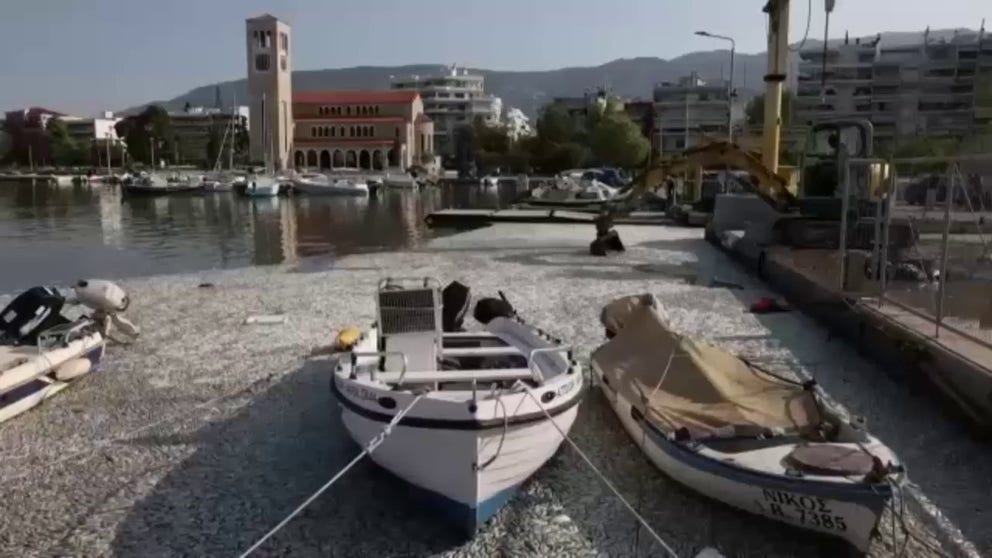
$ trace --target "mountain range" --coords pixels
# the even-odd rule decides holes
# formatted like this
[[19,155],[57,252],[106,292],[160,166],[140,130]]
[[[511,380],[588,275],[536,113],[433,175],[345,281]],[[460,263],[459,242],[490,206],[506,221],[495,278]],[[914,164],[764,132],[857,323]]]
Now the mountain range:
[[[722,79],[729,75],[730,55],[728,49],[688,53],[671,59],[644,57],[618,59],[597,66],[565,68],[541,71],[500,71],[469,67],[469,72],[484,75],[486,92],[502,98],[504,109],[515,106],[531,117],[555,97],[576,96],[604,87],[616,95],[630,99],[651,99],[654,85],[659,82],[674,81],[695,71],[703,79]],[[372,90],[389,88],[391,76],[428,75],[443,73],[448,69],[438,63],[399,66],[366,66],[332,69],[294,71],[292,78],[294,91],[336,90]],[[152,102],[173,110],[180,110],[188,103],[193,106],[215,106],[218,93],[225,107],[235,100],[242,105],[247,96],[246,81],[240,79],[201,86],[172,99]],[[746,100],[760,92],[768,56],[763,52],[755,54],[737,53],[735,59],[735,83],[740,97]],[[882,45],[904,44],[922,41],[923,32],[887,32],[881,34]],[[933,41],[948,40],[957,33],[975,32],[965,29],[930,30],[929,39]],[[798,43],[790,55],[790,81],[794,82],[798,66]],[[822,41],[808,40],[801,45],[804,50],[822,47]],[[139,111],[144,105],[121,111],[126,114]],[[842,42],[842,38],[830,40],[831,44]]]

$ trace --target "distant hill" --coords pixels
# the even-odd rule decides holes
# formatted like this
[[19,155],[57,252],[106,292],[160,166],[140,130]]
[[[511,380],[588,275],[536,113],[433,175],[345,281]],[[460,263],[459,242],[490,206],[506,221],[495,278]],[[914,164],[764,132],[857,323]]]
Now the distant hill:
[[[663,81],[675,81],[695,70],[704,79],[718,79],[729,74],[729,50],[716,50],[689,53],[669,60],[653,57],[642,57],[616,60],[597,66],[564,68],[544,71],[500,71],[470,68],[470,72],[484,75],[486,92],[501,97],[505,107],[517,107],[533,117],[545,103],[558,96],[580,96],[584,93],[606,85],[614,94],[629,98],[651,99],[654,84]],[[293,86],[295,91],[385,89],[389,87],[390,76],[426,75],[444,72],[444,66],[438,64],[380,67],[366,66],[293,72]],[[202,86],[167,101],[152,101],[171,110],[180,110],[188,101],[191,105],[214,106],[217,86],[225,104],[236,98],[240,104],[247,98],[245,79]],[[750,54],[737,53],[735,64],[736,85],[741,96],[746,99],[761,92],[767,61],[766,53]],[[923,32],[888,32],[882,34],[882,44],[902,44],[920,41]],[[956,31],[973,32],[966,29],[954,30],[931,30],[930,40],[950,39]],[[822,46],[822,42],[810,38],[802,47],[808,49]],[[790,56],[790,74],[794,76],[798,57],[795,53]],[[128,113],[140,110],[141,106],[122,111]],[[832,39],[830,43],[843,42],[842,38]]]

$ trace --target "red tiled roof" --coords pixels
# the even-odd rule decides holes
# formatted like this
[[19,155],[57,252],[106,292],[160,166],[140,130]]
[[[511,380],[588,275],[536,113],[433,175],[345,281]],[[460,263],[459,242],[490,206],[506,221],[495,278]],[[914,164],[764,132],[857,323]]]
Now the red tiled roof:
[[421,113],[415,118],[415,123],[419,124],[421,123],[432,122],[432,120],[425,113]]
[[299,103],[357,104],[362,103],[412,103],[420,94],[415,91],[316,91],[312,92],[294,92],[292,102]]
[[399,116],[342,116],[325,115],[321,116],[294,116],[294,120],[299,121],[325,121],[337,123],[354,123],[371,122],[375,123],[390,122],[405,122],[406,118]]

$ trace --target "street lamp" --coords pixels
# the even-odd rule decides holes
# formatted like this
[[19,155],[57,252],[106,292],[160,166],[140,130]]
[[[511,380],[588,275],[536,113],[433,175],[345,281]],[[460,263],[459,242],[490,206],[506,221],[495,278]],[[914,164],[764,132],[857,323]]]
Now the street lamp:
[[733,87],[735,54],[735,42],[733,38],[725,36],[710,33],[706,31],[696,31],[695,35],[727,41],[731,42],[730,59],[730,77],[728,81],[728,141],[733,141],[733,136],[732,125],[733,121],[732,116],[734,91]]

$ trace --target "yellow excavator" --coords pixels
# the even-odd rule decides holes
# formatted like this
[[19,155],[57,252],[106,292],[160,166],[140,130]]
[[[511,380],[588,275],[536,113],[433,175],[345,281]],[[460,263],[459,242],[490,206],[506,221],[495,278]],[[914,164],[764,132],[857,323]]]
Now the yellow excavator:
[[[785,80],[788,49],[789,0],[769,0],[763,10],[769,17],[768,32],[769,72],[763,77],[766,84],[762,150],[759,157],[733,143],[718,141],[692,148],[673,158],[654,161],[633,181],[633,186],[616,200],[605,205],[596,221],[597,235],[589,248],[592,255],[603,255],[612,250],[623,250],[623,245],[613,227],[614,219],[634,210],[643,195],[662,186],[679,175],[692,175],[701,168],[742,170],[749,174],[757,197],[770,206],[773,223],[768,224],[775,242],[801,247],[836,247],[840,237],[840,222],[844,204],[841,173],[849,159],[869,159],[872,154],[873,132],[870,122],[863,120],[841,120],[817,123],[811,127],[800,163],[800,184],[796,192],[790,190],[787,179],[780,174],[779,161],[782,87]],[[856,198],[855,206],[862,215],[872,211],[861,206],[873,203],[888,187],[889,170],[887,164],[862,162],[851,167],[849,195]],[[729,196],[717,196],[724,214],[733,213],[738,203],[745,212],[746,200]],[[828,14],[833,10],[833,0],[826,0]],[[865,239],[864,235],[851,235],[852,239]]]

